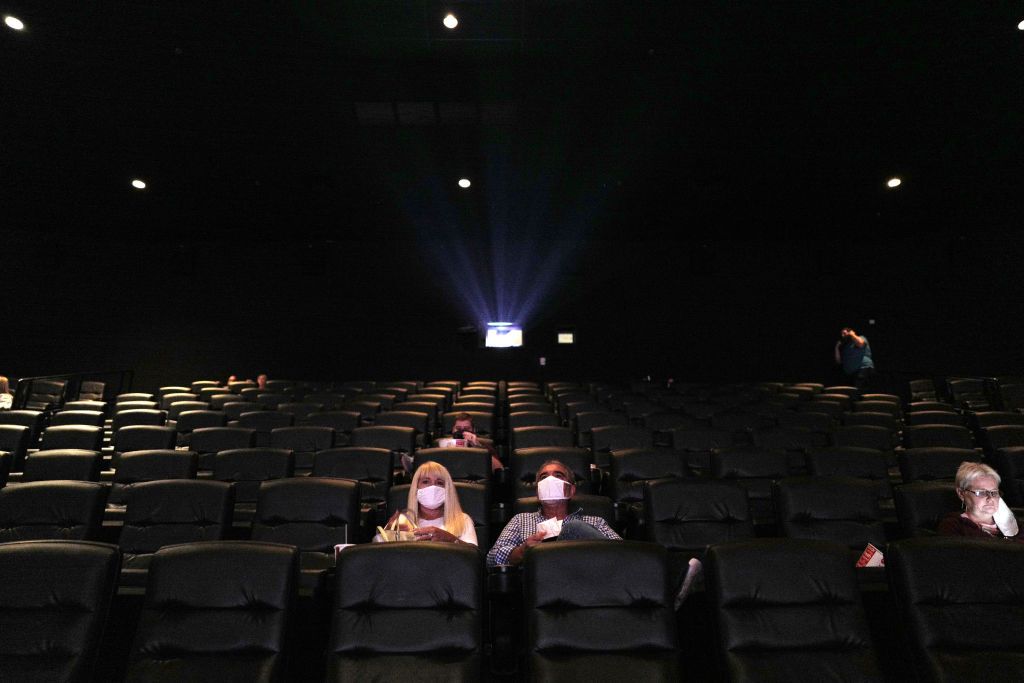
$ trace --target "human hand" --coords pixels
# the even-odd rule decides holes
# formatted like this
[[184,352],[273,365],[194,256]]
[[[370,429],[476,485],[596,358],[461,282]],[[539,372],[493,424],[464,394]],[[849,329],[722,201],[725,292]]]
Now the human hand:
[[464,432],[463,437],[466,442],[468,446],[479,446],[479,439],[474,433],[470,432]]
[[413,531],[416,540],[422,540],[444,542],[455,543],[458,539],[453,534],[441,528],[429,527],[422,527]]
[[[385,524],[383,528],[391,529],[394,524],[399,531],[409,531],[413,529],[408,522],[408,518],[404,517],[402,509],[397,509],[391,516]],[[401,516],[401,522],[398,521]]]
[[525,539],[524,542],[527,547],[533,547],[539,544],[543,541],[546,536],[546,531],[540,530]]

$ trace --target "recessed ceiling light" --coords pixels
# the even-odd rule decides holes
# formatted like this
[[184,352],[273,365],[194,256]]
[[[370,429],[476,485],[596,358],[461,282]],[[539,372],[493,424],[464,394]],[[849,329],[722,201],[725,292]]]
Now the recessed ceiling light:
[[443,25],[449,29],[453,29],[457,27],[459,22],[457,18],[452,13],[448,13],[443,19]]
[[887,187],[891,188],[895,188],[901,185],[902,181],[899,177],[894,177],[889,179],[886,183]]
[[143,180],[139,179],[133,179],[130,184],[135,188],[140,190],[146,188],[147,184]]
[[471,181],[467,178],[461,178],[458,182],[459,187],[464,188],[462,189],[469,188],[471,185]]
[[20,31],[24,29],[24,23],[19,19],[13,16],[7,15],[4,18],[5,24],[12,29]]

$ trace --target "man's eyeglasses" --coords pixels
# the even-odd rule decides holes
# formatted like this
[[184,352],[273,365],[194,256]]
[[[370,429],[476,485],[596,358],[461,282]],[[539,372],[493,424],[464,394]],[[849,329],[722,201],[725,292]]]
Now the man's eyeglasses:
[[983,490],[961,489],[966,493],[971,493],[975,498],[998,499],[1001,495],[999,490]]

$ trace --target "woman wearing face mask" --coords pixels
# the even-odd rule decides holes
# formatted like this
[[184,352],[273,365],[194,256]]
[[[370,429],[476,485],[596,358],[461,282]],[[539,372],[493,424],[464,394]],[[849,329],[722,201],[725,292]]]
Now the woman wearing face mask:
[[1020,541],[1024,540],[1019,536],[1017,522],[1012,512],[1002,499],[999,489],[1000,475],[993,469],[985,464],[973,462],[963,462],[958,469],[955,478],[956,492],[963,505],[963,511],[950,513],[941,520],[937,529],[938,533],[943,535],[962,536]]
[[[437,462],[429,461],[422,464],[413,475],[408,497],[406,514],[417,527],[413,532],[417,540],[435,541],[440,542],[478,544],[474,524],[471,518],[462,511],[454,484],[447,469]],[[397,511],[392,520],[398,515]]]

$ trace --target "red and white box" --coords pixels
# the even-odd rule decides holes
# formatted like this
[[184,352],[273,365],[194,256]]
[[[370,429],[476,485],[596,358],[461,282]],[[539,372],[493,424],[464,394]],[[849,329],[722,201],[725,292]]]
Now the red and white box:
[[884,567],[884,554],[875,546],[869,543],[857,561],[855,566],[859,568],[864,567]]

